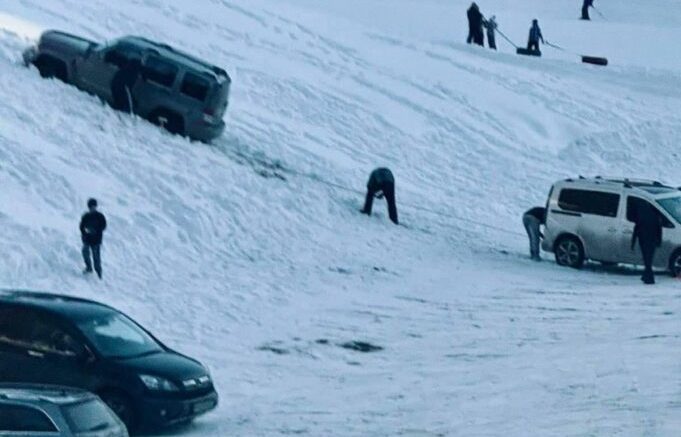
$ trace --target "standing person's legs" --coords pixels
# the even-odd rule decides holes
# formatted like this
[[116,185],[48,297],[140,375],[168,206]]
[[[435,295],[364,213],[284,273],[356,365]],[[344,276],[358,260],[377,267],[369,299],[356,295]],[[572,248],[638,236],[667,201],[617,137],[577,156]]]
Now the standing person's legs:
[[539,220],[535,217],[527,214],[523,216],[523,223],[527,233],[529,241],[530,247],[530,254],[532,259],[536,260],[540,259],[540,252],[539,248],[540,242],[540,224]]
[[101,245],[92,245],[91,247],[94,265],[94,269],[97,274],[100,278],[102,277],[101,256]]
[[590,20],[589,11],[587,6],[585,4],[582,9],[582,15],[581,19],[586,20]]
[[495,35],[493,34],[488,34],[488,45],[490,49],[495,50],[497,49],[495,39]]
[[383,192],[385,196],[388,206],[389,217],[394,224],[399,224],[398,219],[398,215],[396,205],[395,193],[395,189],[394,184],[388,184],[383,188]]
[[655,249],[655,243],[644,238],[639,240],[644,264],[645,268],[644,273],[642,277],[643,282],[647,284],[654,284],[654,274],[652,266],[653,264]]
[[474,41],[476,44],[484,47],[484,33],[481,31],[483,30],[478,30],[477,32],[476,30]]
[[473,31],[469,29],[469,33],[466,42],[468,43],[466,44],[471,44],[473,40]]
[[85,272],[88,273],[93,272],[92,265],[90,254],[90,247],[87,243],[83,243],[82,252],[83,259],[86,267]]
[[364,207],[361,212],[368,215],[371,215],[374,198],[374,197],[376,193],[375,191],[368,188],[366,197]]

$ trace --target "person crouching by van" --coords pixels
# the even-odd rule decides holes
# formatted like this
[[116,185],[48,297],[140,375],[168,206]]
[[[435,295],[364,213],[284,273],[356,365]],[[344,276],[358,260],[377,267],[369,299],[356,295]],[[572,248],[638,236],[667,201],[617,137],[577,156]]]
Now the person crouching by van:
[[546,209],[542,207],[534,207],[523,214],[523,224],[526,230],[529,239],[531,260],[537,261],[541,261],[540,252],[540,239],[544,237],[541,232],[541,225],[544,225],[546,221]]
[[655,284],[653,268],[653,262],[656,249],[662,244],[662,240],[663,224],[661,215],[653,206],[648,203],[640,200],[636,205],[632,219],[635,224],[631,245],[632,250],[634,251],[637,240],[641,251],[645,268],[644,273],[641,279],[645,284]]
[[367,193],[364,207],[361,211],[362,214],[371,215],[374,198],[380,198],[385,197],[388,205],[389,217],[394,224],[399,224],[395,197],[395,180],[391,171],[386,168],[377,168],[371,174],[367,186]]

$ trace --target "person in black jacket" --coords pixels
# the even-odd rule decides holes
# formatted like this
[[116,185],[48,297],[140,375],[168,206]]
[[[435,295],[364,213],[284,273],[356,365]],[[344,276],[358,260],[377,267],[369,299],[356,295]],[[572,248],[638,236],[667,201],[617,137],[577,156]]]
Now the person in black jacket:
[[377,168],[371,174],[367,186],[367,193],[364,208],[360,211],[364,214],[371,215],[374,197],[380,198],[385,197],[388,205],[389,217],[394,224],[399,224],[395,196],[395,180],[391,171],[386,168]]
[[594,6],[593,5],[593,0],[584,0],[583,2],[581,19],[584,20],[590,20],[589,12],[589,8]]
[[141,70],[141,64],[139,59],[130,59],[116,72],[111,82],[111,90],[114,109],[130,113],[134,112],[132,90],[134,85],[137,80]]
[[101,255],[101,246],[103,238],[103,233],[107,226],[106,217],[96,209],[98,205],[96,199],[89,199],[87,204],[88,206],[88,212],[83,215],[80,224],[80,229],[83,246],[82,253],[86,268],[83,273],[88,274],[93,273],[93,261],[94,263],[94,270],[100,279],[102,278]]
[[540,51],[539,42],[545,43],[542,33],[540,26],[539,28],[538,20],[534,18],[531,28],[529,32],[528,44],[527,49],[529,50]]
[[546,224],[546,209],[542,207],[534,207],[523,214],[523,224],[529,237],[531,260],[540,261],[540,240],[543,236],[541,232],[541,225]]
[[468,45],[472,42],[481,46],[485,45],[484,44],[483,23],[483,16],[480,11],[478,5],[474,2],[467,11],[467,15],[469,27],[469,34],[467,40]]
[[658,210],[647,202],[639,200],[634,205],[632,217],[631,218],[635,224],[631,245],[633,251],[637,240],[641,251],[645,268],[644,273],[641,279],[645,284],[655,284],[653,268],[652,267],[656,248],[662,245],[663,220],[661,215]]

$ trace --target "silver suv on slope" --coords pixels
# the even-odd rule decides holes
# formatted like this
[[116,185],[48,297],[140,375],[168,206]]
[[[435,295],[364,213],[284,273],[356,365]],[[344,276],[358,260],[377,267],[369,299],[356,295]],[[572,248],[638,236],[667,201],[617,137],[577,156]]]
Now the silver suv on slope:
[[30,437],[128,437],[128,433],[123,424],[98,396],[76,389],[53,386],[15,384],[13,385],[0,385],[0,436],[7,437],[17,436]]
[[558,264],[578,268],[588,259],[606,264],[642,264],[642,257],[638,244],[633,251],[631,245],[634,228],[632,212],[638,202],[645,202],[653,206],[663,218],[663,245],[655,252],[654,267],[668,270],[675,276],[681,275],[681,190],[654,181],[595,177],[596,178],[580,178],[556,182],[551,189],[547,205],[545,236],[541,247],[546,251],[554,252]]
[[43,33],[37,45],[26,50],[23,55],[25,63],[35,65],[43,77],[55,77],[80,89],[98,96],[109,104],[113,103],[111,82],[117,72],[132,59],[141,62],[141,71],[131,89],[133,112],[154,123],[163,126],[171,132],[208,142],[220,136],[226,127],[223,118],[228,105],[231,80],[225,70],[205,62],[165,44],[157,43],[141,37],[127,36],[105,44],[98,44],[92,41],[59,31],[48,31]]

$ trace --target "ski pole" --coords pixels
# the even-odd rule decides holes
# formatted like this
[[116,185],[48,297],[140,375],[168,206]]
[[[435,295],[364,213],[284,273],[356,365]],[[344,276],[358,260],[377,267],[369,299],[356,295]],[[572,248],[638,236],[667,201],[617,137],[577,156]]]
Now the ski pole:
[[498,27],[497,27],[496,31],[508,42],[515,48],[517,49],[519,47],[513,43],[504,33],[500,31]]

